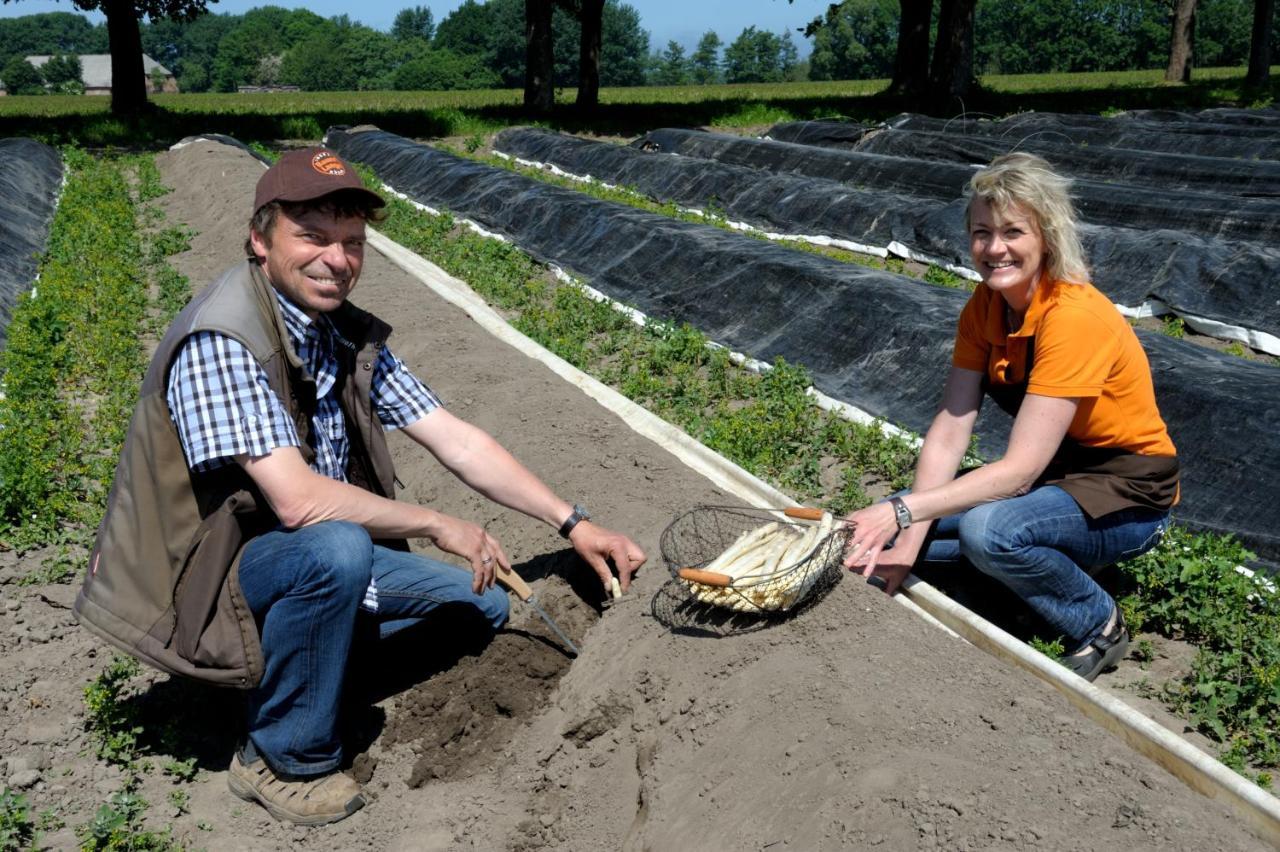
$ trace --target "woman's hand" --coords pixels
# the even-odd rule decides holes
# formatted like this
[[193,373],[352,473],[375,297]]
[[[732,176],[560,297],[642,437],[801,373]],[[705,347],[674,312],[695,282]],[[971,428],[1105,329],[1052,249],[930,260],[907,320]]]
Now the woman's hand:
[[[878,577],[883,581],[885,593],[893,594],[911,570],[923,544],[926,524],[899,531],[895,513],[890,502],[878,503],[848,515],[845,520],[852,528],[843,563],[849,570],[859,570],[864,578]],[[897,535],[892,547],[886,546]]]
[[881,551],[898,532],[896,516],[891,505],[885,501],[851,513],[845,518],[845,522],[851,529],[849,542],[846,548],[844,566],[852,570],[863,565],[863,576],[870,576]]

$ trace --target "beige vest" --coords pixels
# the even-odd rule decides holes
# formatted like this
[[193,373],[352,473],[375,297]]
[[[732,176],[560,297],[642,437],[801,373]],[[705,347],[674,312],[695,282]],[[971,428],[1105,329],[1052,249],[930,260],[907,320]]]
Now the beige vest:
[[[217,331],[243,343],[266,372],[271,386],[291,414],[308,463],[313,455],[308,440],[316,387],[292,347],[274,294],[254,261],[237,264],[197,295],[172,323],[151,361],[135,408],[84,583],[73,608],[80,621],[96,634],[160,670],[222,685],[250,688],[259,682],[264,668],[257,626],[238,585],[238,562],[245,543],[279,523],[245,472],[236,464],[200,474],[189,470],[167,405],[166,392],[171,365],[186,338],[198,331]],[[370,403],[371,370],[391,328],[373,316],[348,304],[328,315],[344,338],[356,345],[352,352],[339,347],[339,395],[351,445],[348,481],[382,496],[394,497],[394,471],[382,428]]]

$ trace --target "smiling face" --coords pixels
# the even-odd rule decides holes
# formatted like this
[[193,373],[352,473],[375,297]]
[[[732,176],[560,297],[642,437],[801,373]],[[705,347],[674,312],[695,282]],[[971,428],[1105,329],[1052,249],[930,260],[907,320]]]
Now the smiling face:
[[280,210],[268,236],[251,229],[250,242],[254,253],[261,261],[270,283],[313,319],[338,307],[344,302],[355,285],[362,268],[365,242],[365,220],[358,216],[340,216],[322,206],[291,213],[284,209]]
[[1045,267],[1045,246],[1036,218],[1017,204],[998,211],[984,198],[974,197],[969,208],[971,254],[974,266],[984,284],[1004,297],[1008,304],[1016,310],[1025,310]]

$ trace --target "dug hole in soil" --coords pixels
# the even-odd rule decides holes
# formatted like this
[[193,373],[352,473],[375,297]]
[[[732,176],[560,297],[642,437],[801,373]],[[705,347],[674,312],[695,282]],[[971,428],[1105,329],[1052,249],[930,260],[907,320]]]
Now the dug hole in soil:
[[[185,813],[165,810],[172,781],[155,771],[143,777],[154,825],[170,824],[188,846],[212,849],[494,849],[813,850],[851,848],[1266,849],[1218,803],[1202,798],[1083,718],[1051,689],[924,622],[858,578],[846,578],[813,608],[765,629],[717,638],[672,633],[651,614],[651,603],[668,579],[658,553],[658,536],[672,517],[696,504],[735,502],[554,374],[499,341],[370,248],[353,301],[395,325],[391,346],[461,416],[490,431],[560,494],[588,505],[602,523],[629,533],[650,556],[627,598],[601,612],[597,583],[553,530],[489,503],[456,482],[426,453],[397,435],[392,443],[406,498],[488,525],[547,610],[583,650],[572,662],[533,611],[513,599],[513,623],[486,644],[459,613],[450,613],[355,665],[357,685],[345,726],[352,771],[372,793],[368,807],[339,824],[309,830],[284,825],[227,792],[225,770],[243,723],[239,695],[151,673],[136,698],[148,719],[177,718],[189,736],[176,743],[148,742],[158,761],[196,756],[201,770]],[[120,782],[120,773],[93,759],[83,727],[82,688],[114,653],[76,625],[69,611],[75,585],[19,587],[12,581],[39,565],[33,556],[0,566],[5,602],[0,612],[0,736],[7,782],[20,781],[34,812],[54,806],[68,826],[44,838],[53,849],[75,846],[72,826],[84,824]],[[175,264],[198,288],[240,257],[259,162],[226,144],[196,143],[158,157],[163,180],[176,190],[160,201],[170,221],[199,232]]]

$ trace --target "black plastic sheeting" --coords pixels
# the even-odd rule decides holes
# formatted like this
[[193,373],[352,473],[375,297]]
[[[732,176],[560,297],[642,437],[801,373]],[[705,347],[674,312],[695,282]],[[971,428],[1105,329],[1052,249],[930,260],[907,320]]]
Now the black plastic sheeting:
[[[384,182],[417,201],[465,216],[508,238],[535,257],[573,271],[597,289],[652,316],[687,321],[727,346],[768,362],[779,356],[808,367],[818,390],[892,422],[923,432],[934,414],[948,367],[955,323],[967,294],[885,272],[857,267],[709,226],[687,223],[597,199],[454,156],[382,131],[350,132],[334,128],[325,139],[339,154],[372,167]],[[1280,416],[1280,370],[1220,354],[1160,335],[1139,333],[1150,358],[1160,403],[1184,462],[1183,501],[1178,520],[1199,528],[1233,532],[1267,559],[1280,557],[1280,503],[1270,495],[1280,473],[1280,449],[1274,426]],[[1010,420],[995,406],[987,405],[978,420],[979,448],[988,458],[1000,456],[1007,441]]]
[[[675,155],[651,154],[632,148],[591,141],[539,129],[518,128],[501,131],[494,141],[495,149],[512,156],[553,165],[572,174],[635,188],[656,200],[704,209],[712,200],[728,217],[765,230],[792,235],[827,236],[882,249],[894,242],[954,267],[971,267],[962,199],[946,202],[857,189],[833,181],[759,170]],[[1280,250],[1248,242],[1228,242],[1183,233],[1085,225],[1080,230],[1096,285],[1116,303],[1135,308],[1155,298],[1176,312],[1280,336],[1280,305],[1271,293],[1280,269]]]
[[1141,184],[1165,191],[1182,190],[1246,197],[1280,198],[1280,161],[1245,160],[1172,153],[1155,154],[1131,149],[1078,146],[1041,138],[987,137],[905,130],[874,129],[827,120],[777,125],[767,133],[769,139],[878,154],[945,162],[984,165],[997,156],[1016,150],[1041,155],[1062,173],[1078,179]]
[[[835,180],[861,187],[950,201],[960,196],[977,166],[973,166],[839,150],[683,129],[660,129],[647,134],[633,144],[642,150],[679,154],[777,172],[787,172]],[[1075,180],[1071,193],[1084,222],[1125,227],[1175,230],[1228,239],[1274,242],[1280,239],[1280,200],[1241,198],[1204,193],[1168,192],[1126,185],[1122,188],[1097,181]]]
[[26,138],[0,139],[0,161],[6,165],[0,172],[0,347],[7,338],[7,330],[18,296],[30,289],[36,274],[40,254],[44,251],[61,184],[63,168],[61,158],[56,149]]
[[1034,138],[1081,145],[1124,148],[1155,152],[1188,153],[1213,157],[1280,160],[1280,140],[1271,128],[1201,122],[1149,122],[1069,115],[1025,113],[997,121],[970,119],[939,119],[916,114],[903,114],[888,120],[886,126],[896,129],[991,136],[1021,140]]

